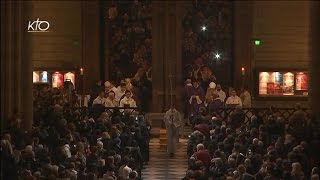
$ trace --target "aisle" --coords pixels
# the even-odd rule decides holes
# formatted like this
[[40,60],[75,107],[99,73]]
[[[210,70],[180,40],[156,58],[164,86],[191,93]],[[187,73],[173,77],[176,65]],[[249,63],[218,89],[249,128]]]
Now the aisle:
[[179,180],[183,178],[187,169],[187,155],[186,151],[187,147],[187,139],[181,139],[181,137],[176,155],[172,158],[169,158],[169,157],[166,151],[166,146],[162,144],[160,144],[160,139],[158,138],[153,138],[150,142],[150,160],[148,165],[145,165],[145,168],[142,173],[143,180]]

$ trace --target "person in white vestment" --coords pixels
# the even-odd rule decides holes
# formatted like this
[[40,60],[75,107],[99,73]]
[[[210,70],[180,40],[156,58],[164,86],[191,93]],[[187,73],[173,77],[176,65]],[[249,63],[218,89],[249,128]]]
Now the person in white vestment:
[[226,94],[222,89],[220,84],[217,84],[216,87],[216,89],[214,93],[218,95],[221,101],[224,103],[226,98]]
[[132,91],[133,87],[132,82],[131,84],[131,79],[129,78],[125,78],[124,83],[125,81],[126,86],[126,90]]
[[174,105],[172,105],[170,109],[165,113],[164,118],[164,122],[166,127],[167,133],[167,143],[168,141],[167,150],[168,154],[169,152],[170,157],[173,157],[175,152],[176,152],[177,146],[178,141],[179,143],[179,131],[180,127],[182,124],[181,113],[176,110]]
[[121,99],[123,96],[124,96],[127,89],[126,90],[126,85],[124,82],[120,84],[117,88],[117,92],[115,92],[115,96],[116,102],[117,100],[119,104]]
[[100,91],[98,97],[94,99],[93,104],[94,105],[98,104],[101,105],[105,106],[105,100],[106,100],[104,96],[105,96],[105,92],[104,91]]
[[236,91],[235,90],[231,90],[230,97],[227,98],[226,103],[226,107],[230,108],[234,108],[239,105],[241,108],[242,106],[242,100],[236,95]]
[[117,89],[111,82],[107,81],[104,83],[105,89],[105,93],[108,93],[110,91],[114,91],[116,94],[117,90]]
[[[125,96],[121,99],[120,103],[120,107],[126,107],[124,108],[129,107],[137,107],[136,102],[132,97],[132,95],[131,91],[127,90],[126,89]],[[123,112],[123,109],[119,110],[122,112]],[[128,111],[130,111],[129,109]]]
[[115,99],[115,92],[111,91],[108,93],[108,96],[105,101],[105,107],[118,107],[119,105],[118,101]]
[[251,108],[251,96],[247,89],[248,88],[241,88],[241,90],[240,99],[242,100],[242,104],[244,108]]

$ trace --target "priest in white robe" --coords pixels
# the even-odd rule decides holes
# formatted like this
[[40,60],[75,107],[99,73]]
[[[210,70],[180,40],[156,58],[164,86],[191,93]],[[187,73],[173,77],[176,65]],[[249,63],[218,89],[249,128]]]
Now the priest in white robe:
[[[124,107],[124,108],[128,107],[132,108],[133,107],[137,107],[136,102],[132,97],[132,95],[131,91],[127,90],[126,89],[125,95],[120,101],[120,107]],[[128,109],[125,110],[129,112],[131,111],[132,113],[132,110]],[[123,112],[124,110],[122,109],[119,111]]]
[[168,144],[167,147],[167,151],[170,155],[170,157],[173,157],[175,152],[176,152],[177,146],[178,141],[179,143],[179,131],[181,124],[182,126],[182,121],[180,112],[177,111],[174,106],[170,106],[172,107],[165,113],[164,118],[164,122],[166,127],[167,133],[167,140]]

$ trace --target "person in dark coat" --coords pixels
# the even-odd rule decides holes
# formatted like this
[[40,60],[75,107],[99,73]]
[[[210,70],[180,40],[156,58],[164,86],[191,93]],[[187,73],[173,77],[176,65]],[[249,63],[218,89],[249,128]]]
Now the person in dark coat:
[[[3,138],[5,139],[1,140],[1,146],[0,150],[1,156],[2,165],[3,165],[1,169],[1,177],[4,179],[16,179],[17,170],[15,162],[13,155],[13,152],[12,147],[10,142],[7,138]],[[8,135],[7,137],[9,137]]]
[[230,120],[231,128],[235,130],[236,129],[240,127],[243,123],[245,120],[245,115],[241,107],[242,106],[237,106],[235,110],[231,114]]

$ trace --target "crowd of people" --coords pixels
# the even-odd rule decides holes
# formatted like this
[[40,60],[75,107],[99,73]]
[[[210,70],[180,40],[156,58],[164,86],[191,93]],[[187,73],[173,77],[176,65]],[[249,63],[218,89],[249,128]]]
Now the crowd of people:
[[238,97],[237,92],[234,88],[230,87],[226,93],[223,89],[221,85],[214,82],[207,82],[200,79],[196,80],[186,79],[182,94],[182,99],[184,119],[188,119],[190,123],[194,124],[194,115],[198,113],[203,109],[208,112],[212,113],[220,109],[225,107],[230,108],[234,108],[237,106],[247,108],[251,108],[251,96],[247,88],[241,88],[240,92]]
[[188,169],[184,178],[187,180],[218,179],[234,180],[238,179],[245,180],[273,180],[277,179],[290,180],[319,180],[320,173],[319,169],[320,165],[320,158],[319,154],[320,146],[320,140],[319,125],[311,114],[303,110],[300,104],[296,104],[296,110],[288,120],[283,118],[275,107],[271,107],[268,113],[263,115],[260,111],[253,112],[250,119],[246,124],[244,111],[241,106],[237,106],[228,119],[223,118],[222,114],[202,108],[191,116],[195,123],[192,127],[194,131],[189,137],[187,146],[188,158]]
[[193,77],[197,79],[201,78],[206,79],[212,78],[212,70],[217,77],[217,78],[221,79],[223,84],[230,84],[231,65],[230,62],[232,58],[232,1],[193,1],[191,6],[186,8],[186,12],[182,20],[183,30],[182,56],[185,78],[189,78]]
[[[23,130],[24,122],[20,117],[19,110],[15,109],[5,125],[1,140],[2,179],[53,179],[75,179],[136,180],[141,179],[141,171],[149,159],[150,123],[145,120],[143,113],[148,112],[152,91],[152,68],[151,64],[152,42],[152,2],[147,1],[121,1],[113,3],[109,12],[111,42],[110,47],[110,55],[112,71],[110,81],[97,81],[91,89],[89,107],[81,109],[78,102],[77,93],[69,84],[58,89],[47,86],[36,87],[33,92],[33,126],[31,131],[27,132]],[[227,81],[230,74],[230,64],[226,64],[227,69],[217,66],[231,61],[232,47],[232,1],[195,1],[187,10],[182,20],[183,32],[182,54],[185,83],[182,92],[182,101],[184,118],[194,131],[189,137],[187,146],[188,166],[184,180],[202,180],[211,179],[218,180],[249,179],[266,180],[280,179],[287,180],[319,180],[320,172],[320,137],[319,124],[309,112],[304,111],[300,104],[295,105],[296,110],[288,120],[283,118],[275,108],[271,107],[267,115],[257,111],[249,113],[251,117],[247,123],[244,108],[251,108],[251,94],[245,86],[238,91],[233,88],[225,89],[217,82],[217,78]],[[176,150],[176,144],[179,140],[179,130],[183,121],[178,112],[173,105],[165,114],[164,119],[169,141],[168,152],[172,158]],[[225,107],[234,109],[227,119],[218,111]]]
[[151,95],[150,89],[139,85],[139,83],[129,78],[121,79],[118,86],[115,86],[115,84],[109,81],[107,81],[102,84],[102,81],[97,81],[92,88],[90,97],[89,106],[94,105],[103,105],[104,107],[111,108],[118,107],[125,108],[123,107],[137,108],[141,113],[145,113],[149,111]]
[[[28,179],[32,180],[37,179],[104,179],[108,180],[117,179],[141,179],[141,171],[144,164],[148,162],[149,156],[149,134],[151,126],[136,109],[114,109],[111,111],[105,111],[105,105],[101,104],[98,99],[95,99],[92,106],[86,109],[80,108],[74,108],[73,100],[67,97],[66,90],[53,88],[45,86],[34,90],[34,121],[32,130],[26,133],[22,127],[24,122],[20,117],[18,109],[14,113],[9,119],[1,140],[2,175],[1,179]],[[119,104],[126,108],[127,101],[132,96],[126,95]],[[106,101],[105,102],[112,104],[112,102]]]
[[152,95],[152,68],[151,63],[152,41],[151,33],[152,29],[152,2],[147,0],[148,1],[122,1],[112,2],[110,8],[117,13],[111,13],[114,15],[109,16],[111,28],[110,31],[111,42],[110,51],[110,56],[112,69],[110,80],[113,84],[121,86],[123,79],[130,79],[134,88],[135,93],[134,96],[140,110],[144,112],[148,112]]
[[[216,78],[216,74],[223,84],[230,84],[231,64],[227,64],[231,61],[232,39],[232,3],[228,1],[218,1],[214,2],[200,1],[191,2],[191,6],[186,8],[186,12],[182,20],[183,30],[183,40],[182,55],[185,78],[196,79],[200,79],[207,85]],[[112,75],[110,79],[114,84],[121,85],[120,80],[129,77],[137,89],[137,100],[141,101],[142,111],[147,112],[151,98],[152,86],[152,70],[151,63],[152,41],[152,1],[122,1],[111,3],[109,9],[111,14],[109,16],[111,28],[110,31],[111,37],[110,56],[112,64]],[[215,57],[218,52],[219,58]]]
[[111,25],[111,43],[110,56],[112,63],[113,70],[111,79],[117,82],[126,77],[130,77],[138,81],[145,74],[147,75],[146,79],[151,80],[151,62],[152,40],[151,36],[152,26],[151,15],[152,9],[151,2],[147,1],[124,1],[122,2],[118,2],[114,5],[117,10],[117,15],[111,19],[110,23]]

